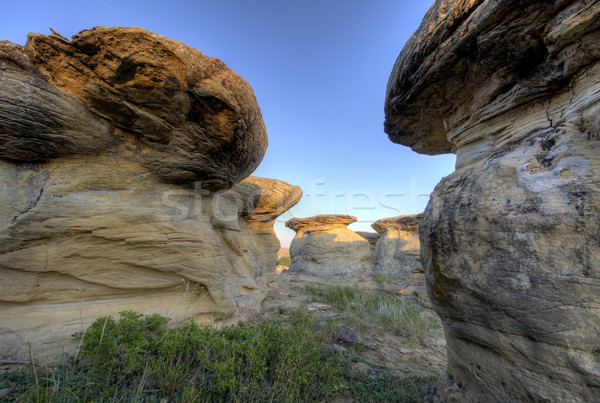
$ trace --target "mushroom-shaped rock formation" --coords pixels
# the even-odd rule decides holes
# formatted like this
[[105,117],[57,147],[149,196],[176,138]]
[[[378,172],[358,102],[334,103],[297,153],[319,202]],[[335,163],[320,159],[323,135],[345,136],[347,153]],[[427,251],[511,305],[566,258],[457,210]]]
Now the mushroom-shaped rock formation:
[[[72,346],[69,335],[83,329],[96,318],[126,310],[165,314],[176,320],[191,318],[203,324],[238,320],[240,308],[258,308],[276,261],[275,235],[269,227],[275,218],[298,200],[300,190],[282,182],[256,178],[235,185],[257,167],[268,143],[258,104],[249,85],[219,61],[177,41],[137,28],[96,28],[80,32],[70,41],[55,35],[31,34],[25,47],[0,41],[0,278],[0,358],[28,356],[28,341],[38,358]],[[236,195],[259,212],[232,209],[226,225],[218,200],[223,192]],[[255,190],[252,200],[247,200],[249,187]]]
[[324,284],[354,284],[368,271],[371,255],[370,242],[346,227],[356,221],[356,217],[345,215],[319,215],[314,217],[304,218],[294,218],[286,222],[286,226],[297,232],[290,246],[291,263],[288,273],[306,281]]
[[422,215],[421,214],[380,219],[371,225],[381,235],[376,245],[373,257],[373,266],[371,276],[381,276],[387,284],[391,284],[400,289],[410,287],[417,291],[420,295],[425,295],[425,281],[422,266],[420,260],[419,221]]
[[597,349],[600,330],[600,158],[600,1],[557,0],[544,2],[526,1],[477,1],[437,0],[399,56],[387,87],[385,128],[392,141],[412,147],[416,151],[429,154],[456,152],[458,169],[436,186],[420,224],[421,256],[431,303],[442,319],[446,334],[448,358],[447,372],[429,392],[428,401],[565,401],[580,402],[597,400],[600,392],[600,356]]

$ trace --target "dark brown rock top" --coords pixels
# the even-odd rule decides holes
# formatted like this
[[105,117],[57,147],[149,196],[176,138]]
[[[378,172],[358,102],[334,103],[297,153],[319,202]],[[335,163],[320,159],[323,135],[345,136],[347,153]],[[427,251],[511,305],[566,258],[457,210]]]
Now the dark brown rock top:
[[484,121],[509,110],[543,98],[557,91],[568,89],[571,78],[600,58],[600,45],[597,40],[597,32],[600,26],[600,3],[596,1],[572,0],[554,0],[542,2],[529,0],[494,1],[490,0],[437,0],[428,12],[421,25],[404,47],[395,64],[388,83],[385,106],[385,130],[391,141],[411,147],[416,152],[427,154],[449,153],[465,143],[480,140],[473,138],[449,141],[448,132],[459,126],[470,126],[475,122]]
[[69,41],[57,35],[29,34],[27,44],[23,47],[4,41],[0,42],[0,158],[16,161],[39,162],[55,158],[85,156],[98,153],[120,144],[130,144],[142,164],[163,180],[169,182],[201,181],[203,187],[215,189],[228,188],[249,175],[261,161],[268,143],[266,131],[254,93],[246,81],[226,67],[224,63],[178,41],[135,27],[95,27],[80,32]]
[[380,234],[384,234],[387,229],[392,228],[404,231],[418,231],[419,225],[420,220],[424,213],[419,214],[409,215],[392,217],[388,218],[381,219],[372,224],[371,227]]
[[284,224],[289,228],[295,231],[320,228],[325,227],[346,226],[357,221],[357,217],[346,215],[327,214],[329,215],[320,215],[304,218],[292,218]]
[[299,186],[292,185],[282,180],[250,176],[234,186],[233,190],[244,199],[244,214],[248,216],[251,221],[266,222],[270,222],[299,202],[303,193]]

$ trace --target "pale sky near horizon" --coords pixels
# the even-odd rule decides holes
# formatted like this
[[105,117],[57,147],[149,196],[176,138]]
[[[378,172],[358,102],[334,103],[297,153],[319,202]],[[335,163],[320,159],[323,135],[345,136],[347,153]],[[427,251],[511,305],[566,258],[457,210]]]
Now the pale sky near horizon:
[[250,83],[259,102],[269,137],[269,147],[261,165],[252,175],[280,179],[303,188],[304,196],[300,203],[278,219],[275,228],[283,246],[287,246],[294,234],[282,224],[290,218],[334,213],[356,215],[360,220],[349,227],[355,230],[370,230],[370,223],[381,218],[421,212],[426,206],[429,194],[440,180],[454,170],[455,156],[449,155],[432,157],[413,153],[409,148],[391,143],[383,131],[383,107],[387,80],[397,57],[405,43],[416,29],[433,1],[396,0],[343,2],[307,0],[301,1],[151,1],[82,0],[76,1],[1,1],[0,39],[24,45],[28,31],[50,34],[49,26],[68,38],[79,31],[96,25],[117,26],[139,26],[183,42],[221,60]]

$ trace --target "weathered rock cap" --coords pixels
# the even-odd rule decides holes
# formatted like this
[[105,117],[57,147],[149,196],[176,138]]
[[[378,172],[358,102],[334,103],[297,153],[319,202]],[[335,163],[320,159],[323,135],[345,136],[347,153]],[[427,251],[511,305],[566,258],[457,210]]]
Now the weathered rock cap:
[[248,216],[250,221],[266,222],[270,222],[299,202],[303,193],[299,186],[292,185],[282,180],[250,176],[234,186],[232,189],[242,199],[237,201],[242,205],[241,211],[243,215]]
[[419,223],[423,213],[417,214],[400,216],[394,217],[381,219],[372,224],[371,227],[380,234],[384,234],[388,229],[395,229],[410,232],[414,231],[418,231],[419,227]]
[[29,34],[27,44],[23,47],[5,41],[0,43],[0,158],[16,161],[46,161],[53,158],[83,156],[97,153],[124,142],[132,142],[139,149],[138,158],[149,170],[166,182],[185,182],[200,181],[205,189],[226,189],[249,175],[262,160],[268,143],[266,131],[255,95],[246,81],[226,67],[224,63],[178,41],[135,27],[95,27],[80,32],[70,41],[58,35]]
[[332,214],[328,215],[321,215],[305,218],[292,218],[284,224],[289,228],[297,232],[300,231],[305,231],[309,232],[314,231],[322,231],[333,228],[340,227],[345,227],[348,225],[357,221],[357,217],[346,215],[339,215]]
[[473,126],[473,122],[486,121],[511,109],[569,87],[571,78],[600,56],[600,47],[594,34],[600,28],[600,3],[574,0],[541,2],[526,0],[494,1],[490,0],[437,0],[429,10],[419,28],[405,45],[395,64],[388,83],[385,105],[385,130],[391,141],[410,147],[417,152],[431,155],[449,153],[465,143],[481,140],[474,137],[453,139],[453,128],[457,134],[465,131],[456,128]]

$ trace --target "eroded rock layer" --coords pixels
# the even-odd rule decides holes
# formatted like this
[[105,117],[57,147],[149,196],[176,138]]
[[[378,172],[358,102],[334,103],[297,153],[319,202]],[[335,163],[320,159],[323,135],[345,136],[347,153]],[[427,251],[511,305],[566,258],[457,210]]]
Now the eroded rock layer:
[[596,1],[526,1],[437,1],[398,58],[388,85],[386,104],[386,130],[392,140],[420,152],[433,154],[454,151],[457,155],[457,170],[437,185],[420,223],[421,255],[431,302],[443,321],[447,340],[448,362],[447,372],[430,391],[426,401],[594,401],[600,393],[600,356],[597,343],[600,332],[600,160],[600,3]]
[[87,327],[95,318],[128,310],[167,315],[177,321],[189,317],[202,324],[237,321],[247,309],[257,309],[275,273],[276,255],[280,245],[271,227],[275,218],[300,200],[300,189],[280,181],[252,177],[240,182],[260,163],[268,142],[257,102],[249,85],[219,61],[181,43],[139,28],[97,28],[80,32],[71,42],[57,35],[30,34],[26,47],[0,41],[0,277],[0,341],[2,357],[27,357],[28,341],[38,358],[54,354],[70,346],[70,335]]
[[341,215],[321,215],[305,218],[295,218],[288,221],[285,225],[297,232],[290,248],[292,262],[288,273],[291,278],[323,284],[359,286],[366,289],[381,288],[387,291],[394,291],[403,296],[419,295],[425,299],[425,282],[419,254],[419,240],[418,229],[420,216],[420,215],[400,216],[378,220],[371,226],[378,232],[355,232],[346,227],[356,221],[356,217]]

